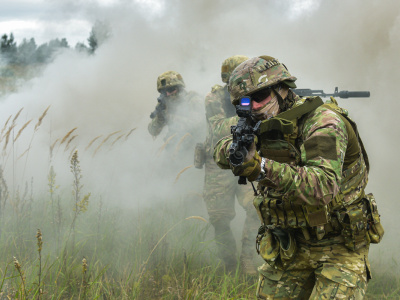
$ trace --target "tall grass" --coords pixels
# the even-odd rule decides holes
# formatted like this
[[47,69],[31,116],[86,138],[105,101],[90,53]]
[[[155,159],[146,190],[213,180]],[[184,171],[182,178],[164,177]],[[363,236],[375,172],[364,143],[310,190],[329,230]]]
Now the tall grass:
[[[76,142],[75,135],[77,128],[73,128],[63,136],[55,140],[50,147],[48,187],[39,187],[40,195],[33,196],[33,182],[15,185],[15,192],[11,193],[0,166],[0,254],[0,299],[254,299],[257,278],[245,276],[239,271],[227,274],[217,258],[212,229],[209,223],[201,217],[191,214],[189,199],[153,199],[150,207],[120,208],[111,206],[112,200],[85,189],[81,182],[82,176],[88,176],[80,167],[77,150],[73,150],[69,159],[71,181],[68,187],[61,188],[57,182],[57,175],[52,163],[54,146],[64,144],[68,146]],[[368,288],[367,299],[400,299],[400,282],[397,264],[395,260],[391,272],[376,273]],[[118,136],[119,130],[106,135],[98,135],[87,144],[85,151],[91,151],[93,156],[107,144],[110,148],[118,141],[126,140],[136,128]],[[7,137],[10,137],[19,112],[10,125],[7,119],[1,134],[3,144],[3,163],[8,155],[6,151],[9,147]],[[31,122],[29,121],[21,127],[12,141],[17,142]],[[34,128],[35,133],[47,112],[47,108]],[[189,165],[178,173],[176,180],[190,167]],[[201,196],[192,194],[196,201],[201,203]],[[162,153],[169,140],[157,152]]]

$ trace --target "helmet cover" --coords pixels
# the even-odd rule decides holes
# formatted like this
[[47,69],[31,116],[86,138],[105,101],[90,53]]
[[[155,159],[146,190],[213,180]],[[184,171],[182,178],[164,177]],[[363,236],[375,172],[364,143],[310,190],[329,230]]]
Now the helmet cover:
[[231,97],[232,104],[237,105],[240,98],[244,96],[248,96],[253,93],[265,88],[273,86],[281,82],[292,88],[296,87],[294,82],[298,79],[291,75],[285,66],[276,59],[269,56],[262,56],[256,57],[247,60],[234,69],[229,80],[228,87]]

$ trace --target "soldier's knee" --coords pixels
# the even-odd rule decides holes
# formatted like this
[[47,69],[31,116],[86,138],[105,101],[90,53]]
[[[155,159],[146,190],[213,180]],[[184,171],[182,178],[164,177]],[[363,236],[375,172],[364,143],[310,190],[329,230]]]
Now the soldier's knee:
[[224,210],[209,210],[208,212],[209,216],[209,220],[211,224],[215,227],[217,226],[219,227],[228,226],[228,228],[231,221],[232,221],[235,216],[235,213],[230,211]]

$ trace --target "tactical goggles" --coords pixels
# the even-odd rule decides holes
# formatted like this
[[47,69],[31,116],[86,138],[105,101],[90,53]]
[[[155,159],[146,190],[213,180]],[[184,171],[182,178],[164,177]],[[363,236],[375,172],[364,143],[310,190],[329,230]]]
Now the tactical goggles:
[[168,91],[168,93],[172,93],[177,90],[178,90],[178,87],[176,86],[172,86],[174,87],[170,87],[162,89],[161,93],[163,94],[167,94]]
[[265,88],[258,91],[254,93],[249,96],[251,100],[256,102],[258,103],[269,97],[271,93],[272,89],[272,87],[268,87],[270,88]]

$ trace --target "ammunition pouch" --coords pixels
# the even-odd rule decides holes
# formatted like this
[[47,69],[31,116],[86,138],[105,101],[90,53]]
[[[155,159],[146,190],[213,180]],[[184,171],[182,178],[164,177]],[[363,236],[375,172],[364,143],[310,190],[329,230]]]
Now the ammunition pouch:
[[342,229],[341,234],[344,239],[345,245],[349,250],[355,251],[371,243],[379,243],[384,235],[384,230],[380,222],[380,218],[374,196],[369,194],[364,197],[356,204],[337,212],[337,216]]
[[342,238],[343,236],[345,246],[350,250],[355,251],[365,246],[369,243],[368,239],[366,238],[367,234],[367,216],[364,201],[361,201],[356,204],[341,211],[337,211],[337,217],[342,228],[341,233]]
[[273,228],[273,226],[264,226],[264,225],[260,227],[256,241],[256,249],[259,255],[272,267],[282,270],[286,269],[289,264],[294,260],[297,249],[297,245],[294,236],[290,231],[284,230],[280,228]]
[[375,200],[374,196],[371,193],[366,195],[364,199],[365,199],[367,206],[368,215],[367,236],[369,239],[371,243],[378,243],[382,240],[384,233],[384,229],[380,221],[380,217]]
[[206,159],[206,153],[204,143],[197,143],[195,147],[194,160],[194,166],[199,169],[202,169]]

